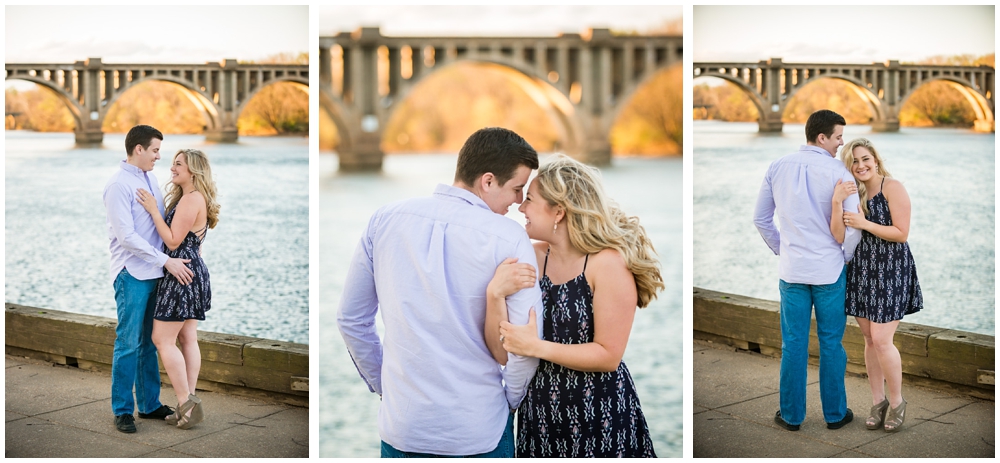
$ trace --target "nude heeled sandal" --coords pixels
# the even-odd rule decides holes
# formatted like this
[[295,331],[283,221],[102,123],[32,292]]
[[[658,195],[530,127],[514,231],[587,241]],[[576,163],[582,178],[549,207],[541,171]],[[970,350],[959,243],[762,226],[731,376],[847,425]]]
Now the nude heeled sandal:
[[870,430],[875,430],[883,426],[888,408],[889,408],[889,402],[886,397],[883,401],[878,404],[871,407],[870,415],[865,422],[866,428]]
[[905,410],[907,403],[904,399],[898,408],[889,407],[884,426],[885,432],[895,432],[899,430],[903,423]]

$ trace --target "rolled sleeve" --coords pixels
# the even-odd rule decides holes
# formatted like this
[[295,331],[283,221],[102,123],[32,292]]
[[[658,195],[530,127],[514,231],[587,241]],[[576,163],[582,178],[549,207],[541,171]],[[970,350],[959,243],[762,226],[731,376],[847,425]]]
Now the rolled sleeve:
[[377,217],[373,216],[365,233],[359,242],[349,268],[337,317],[338,327],[356,368],[371,392],[382,395],[381,374],[383,355],[382,345],[376,329],[375,319],[379,303],[375,284],[373,259],[372,230]]
[[774,223],[775,204],[770,179],[771,171],[769,167],[768,173],[763,180],[758,196],[755,208],[754,217],[754,223],[762,238],[775,255],[780,255],[780,234]]
[[[862,237],[862,231],[849,226],[845,228],[845,235],[843,244],[844,262],[850,262],[853,258],[854,252]],[[855,193],[846,198],[842,206],[844,211],[857,212],[860,204],[859,194]],[[841,180],[846,181],[857,182],[851,173],[846,171],[846,175]]]
[[[506,398],[511,409],[516,409],[524,398],[529,383],[532,379],[539,363],[537,358],[508,354],[508,363],[502,370],[502,376],[504,381]],[[506,299],[509,322],[516,325],[528,324],[530,308],[535,308],[538,336],[542,338],[543,325],[542,321],[545,316],[541,291],[537,282],[533,287],[520,290]],[[529,263],[537,269],[537,261],[533,247],[525,234],[524,239],[519,240],[516,245],[516,256],[519,263]]]
[[129,186],[121,183],[113,183],[105,190],[104,199],[108,221],[114,235],[123,249],[146,262],[161,267],[166,263],[168,256],[153,246],[136,232],[131,210],[134,197]]

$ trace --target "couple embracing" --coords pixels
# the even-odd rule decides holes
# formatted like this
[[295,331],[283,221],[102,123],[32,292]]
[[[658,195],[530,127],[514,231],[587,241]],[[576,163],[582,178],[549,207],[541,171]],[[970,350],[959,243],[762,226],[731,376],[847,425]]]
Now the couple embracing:
[[[518,456],[655,456],[649,433],[630,374],[622,360],[637,306],[645,307],[663,286],[653,248],[637,218],[624,215],[605,195],[596,170],[562,155],[540,168],[536,151],[518,134],[502,128],[484,128],[472,134],[459,152],[454,185],[438,185],[432,196],[401,201],[383,207],[373,214],[351,261],[337,320],[352,359],[369,389],[381,397],[378,421],[382,457],[447,456],[509,457]],[[503,216],[516,201],[527,222],[524,228]],[[382,340],[375,329],[375,316],[381,310],[385,332]],[[513,426],[515,411],[518,423],[516,445]],[[539,171],[529,186],[528,179],[534,169]]]
[[[865,340],[864,358],[873,402],[864,426],[870,430],[898,431],[904,422],[906,404],[901,391],[902,374],[900,356],[892,340],[902,316],[917,312],[924,306],[913,257],[906,241],[910,222],[910,200],[901,182],[892,178],[873,144],[863,137],[843,143],[844,118],[831,110],[819,110],[810,116],[805,127],[807,142],[801,149],[770,164],[757,200],[754,222],[767,244],[779,258],[780,315],[782,346],[780,377],[780,407],[773,420],[786,430],[797,431],[805,418],[809,331],[811,314],[814,306],[819,345],[820,375],[819,383],[824,419],[829,429],[839,429],[853,421],[853,411],[847,407],[845,380],[847,357],[842,342],[847,315],[855,316]],[[842,145],[840,161],[835,158]],[[775,216],[781,229],[775,227]]]
[[[219,204],[215,201],[216,189],[206,154],[196,150],[180,150],[173,158],[170,170],[172,175],[164,197],[151,171],[159,158],[163,133],[149,125],[139,125],[129,130],[125,141],[127,157],[105,186],[103,197],[106,210],[111,254],[110,276],[114,287],[118,319],[112,366],[112,405],[117,431],[136,433],[133,413],[137,407],[141,418],[162,420],[181,429],[188,429],[205,417],[201,401],[195,394],[201,359],[197,338],[197,320],[204,320],[212,302],[208,270],[201,258],[200,247],[209,229],[218,223]],[[174,409],[160,403],[160,380],[157,351],[177,396],[178,407]]]

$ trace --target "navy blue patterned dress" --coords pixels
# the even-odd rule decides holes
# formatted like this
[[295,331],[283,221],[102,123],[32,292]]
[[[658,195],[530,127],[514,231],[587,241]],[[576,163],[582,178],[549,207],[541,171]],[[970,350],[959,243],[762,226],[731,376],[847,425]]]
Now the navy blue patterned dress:
[[[516,453],[518,457],[656,457],[632,379],[623,361],[614,372],[580,372],[541,359],[535,375],[518,410],[518,430]],[[545,315],[542,319],[544,340],[567,344],[579,344],[593,342],[593,294],[583,273],[564,284],[554,286],[545,273],[547,253],[541,283]]]
[[[166,271],[164,276],[157,285],[157,298],[154,313],[154,319],[164,321],[183,321],[189,319],[205,320],[205,313],[211,308],[211,290],[208,269],[200,255],[200,246],[207,236],[207,226],[196,232],[189,231],[180,245],[175,250],[170,251],[164,246],[163,251],[170,257],[191,260],[187,265],[193,272],[192,282],[187,285],[181,285],[173,275]],[[169,227],[172,222],[176,207],[167,214],[165,221]]]
[[[847,271],[847,279],[845,311],[848,315],[865,318],[876,323],[888,323],[921,310],[923,306],[922,294],[917,277],[915,262],[907,243],[890,242],[864,231]],[[866,202],[870,213],[866,218],[871,222],[882,225],[893,225],[887,200],[881,191]]]

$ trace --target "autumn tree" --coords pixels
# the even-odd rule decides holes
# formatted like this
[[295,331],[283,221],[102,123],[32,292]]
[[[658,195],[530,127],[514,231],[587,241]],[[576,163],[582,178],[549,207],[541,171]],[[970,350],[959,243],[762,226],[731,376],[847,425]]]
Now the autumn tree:
[[674,66],[668,69],[660,71],[638,88],[622,109],[610,135],[613,152],[617,154],[637,154],[648,155],[681,154],[683,143],[683,66]]
[[5,89],[5,113],[7,121],[5,125],[7,129],[28,130],[43,132],[68,132],[73,131],[75,124],[73,117],[66,105],[53,91],[36,86],[29,90],[21,91],[11,88]]
[[750,122],[757,121],[759,112],[748,95],[734,84],[726,82],[720,85],[712,86],[706,83],[693,86],[694,120],[702,119],[735,122]]
[[237,123],[240,135],[286,135],[293,134],[308,135],[309,122],[308,91],[298,83],[280,82],[263,87],[246,105]]

